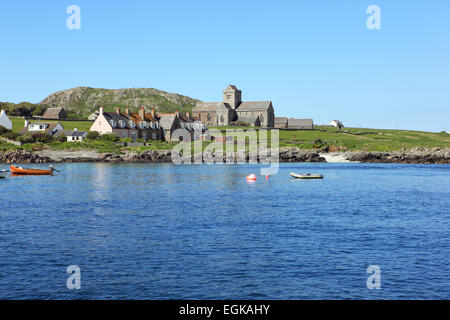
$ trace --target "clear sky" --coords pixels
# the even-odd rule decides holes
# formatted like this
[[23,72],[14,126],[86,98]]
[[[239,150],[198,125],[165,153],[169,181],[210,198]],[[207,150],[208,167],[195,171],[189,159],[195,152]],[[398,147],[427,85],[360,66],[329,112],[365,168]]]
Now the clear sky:
[[[108,88],[151,87],[187,95],[205,101],[221,101],[221,91],[231,82],[243,91],[243,100],[272,100],[276,115],[314,119],[316,125],[338,119],[348,126],[380,128],[414,129],[432,131],[450,130],[450,0],[388,0],[338,0],[279,1],[253,0],[201,1],[197,0],[125,1],[76,0],[40,1],[0,0],[0,101],[19,102],[23,101],[38,102],[53,92],[79,86]],[[81,10],[81,30],[69,30],[66,26],[68,5],[78,5]],[[369,30],[366,26],[368,5],[378,5],[381,10],[381,30]]]

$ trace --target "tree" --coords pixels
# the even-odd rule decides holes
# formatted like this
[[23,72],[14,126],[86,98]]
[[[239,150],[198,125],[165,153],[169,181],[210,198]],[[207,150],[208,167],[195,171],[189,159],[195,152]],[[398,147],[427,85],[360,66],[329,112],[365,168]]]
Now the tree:
[[118,136],[116,134],[112,133],[108,134],[104,134],[100,136],[100,139],[103,140],[107,141],[111,141],[115,142],[120,140]]
[[94,140],[98,140],[100,136],[99,132],[95,131],[91,131],[87,133],[87,139]]

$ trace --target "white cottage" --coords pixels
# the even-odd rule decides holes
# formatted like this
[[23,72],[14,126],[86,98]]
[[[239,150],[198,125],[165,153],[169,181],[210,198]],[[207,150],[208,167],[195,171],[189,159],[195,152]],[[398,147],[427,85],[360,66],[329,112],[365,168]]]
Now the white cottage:
[[25,126],[21,131],[22,135],[31,132],[43,132],[53,136],[58,134],[62,132],[64,128],[60,122],[48,122],[50,123],[36,122],[30,123],[30,121],[26,120],[25,121]]
[[340,129],[340,128],[344,127],[344,126],[341,121],[337,120],[333,120],[327,125],[332,126],[333,126]]
[[6,128],[7,129],[12,130],[12,123],[11,121],[6,114],[5,110],[1,110],[0,113],[0,126],[2,126]]
[[69,142],[82,142],[87,136],[87,132],[81,131],[80,131],[76,128],[73,130],[65,130],[64,133],[66,134],[68,143]]

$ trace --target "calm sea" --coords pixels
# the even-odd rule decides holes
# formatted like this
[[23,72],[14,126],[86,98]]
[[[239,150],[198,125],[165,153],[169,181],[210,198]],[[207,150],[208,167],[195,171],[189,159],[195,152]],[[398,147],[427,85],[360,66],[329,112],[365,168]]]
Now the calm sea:
[[[113,164],[61,164],[56,167],[63,172],[52,177],[8,177],[0,182],[0,299],[332,299],[450,299],[450,165],[330,164],[282,164],[279,173],[267,181],[259,175],[259,167],[254,165],[225,165]],[[81,290],[68,290],[66,268],[75,264],[81,269]],[[381,289],[368,289],[366,282],[368,277],[367,268],[372,265],[380,266],[381,274]],[[293,171],[325,174],[323,180],[291,180],[288,174]],[[252,172],[258,175],[258,181],[249,185],[244,178]]]

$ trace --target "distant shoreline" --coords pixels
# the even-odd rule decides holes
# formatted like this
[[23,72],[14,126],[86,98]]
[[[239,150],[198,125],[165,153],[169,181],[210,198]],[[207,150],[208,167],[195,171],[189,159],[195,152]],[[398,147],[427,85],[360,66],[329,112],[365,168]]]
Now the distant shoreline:
[[[344,163],[348,162],[365,163],[395,163],[428,164],[450,164],[450,148],[443,149],[439,148],[428,149],[422,148],[417,148],[410,150],[387,152],[347,151],[330,152],[328,153],[316,150],[305,150],[293,147],[281,147],[279,153],[279,163],[286,163],[318,162],[327,163]],[[140,153],[136,152],[127,152],[122,154],[106,153],[100,153],[94,150],[77,150],[73,151],[67,150],[66,151],[46,149],[33,152],[26,150],[7,151],[0,154],[0,163],[4,164],[21,163],[27,164],[30,163],[99,162],[134,162],[172,163],[171,150],[147,150]],[[199,159],[202,155],[197,155],[192,157],[192,162]],[[217,160],[227,161],[226,157],[222,157]],[[234,159],[237,159],[238,154],[233,154]],[[250,156],[246,153],[246,162]]]

